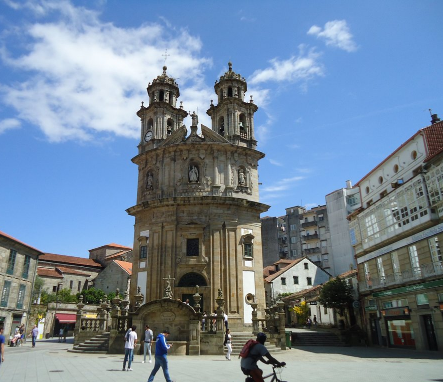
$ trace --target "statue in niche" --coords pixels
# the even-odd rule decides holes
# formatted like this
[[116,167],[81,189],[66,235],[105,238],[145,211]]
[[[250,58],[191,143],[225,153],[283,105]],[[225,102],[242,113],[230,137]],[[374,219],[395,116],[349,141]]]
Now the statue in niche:
[[246,179],[243,169],[239,169],[238,177],[238,181],[240,186],[245,186],[246,184]]
[[150,189],[149,190],[153,189],[153,176],[151,172],[148,172],[147,176],[146,189]]
[[193,165],[191,165],[189,171],[189,182],[192,183],[196,183],[198,182],[198,178],[199,174],[197,166]]

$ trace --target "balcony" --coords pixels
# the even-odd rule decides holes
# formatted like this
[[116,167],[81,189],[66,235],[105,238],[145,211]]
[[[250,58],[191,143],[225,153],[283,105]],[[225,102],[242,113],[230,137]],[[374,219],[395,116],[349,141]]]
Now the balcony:
[[321,251],[321,250],[318,246],[317,248],[304,249],[303,252],[306,255],[318,253],[322,252]]
[[302,238],[304,241],[318,239],[319,237],[319,235],[317,234],[309,234],[305,235],[302,235]]
[[317,221],[310,221],[302,223],[302,227],[304,228],[307,227],[317,226]]
[[399,285],[416,280],[422,280],[443,274],[443,262],[436,262],[432,263],[423,264],[419,267],[414,268],[381,277],[371,277],[364,281],[359,281],[359,288],[361,292],[367,291],[371,291],[391,286]]

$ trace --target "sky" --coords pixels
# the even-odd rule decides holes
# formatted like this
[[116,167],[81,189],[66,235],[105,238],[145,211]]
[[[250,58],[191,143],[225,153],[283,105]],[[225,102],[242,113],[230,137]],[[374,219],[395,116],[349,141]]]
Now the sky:
[[325,195],[346,185],[346,179],[355,183],[416,132],[430,124],[429,109],[443,117],[443,55],[442,0],[307,1],[221,1],[61,0],[0,0],[0,230],[44,252],[86,257],[91,249],[110,243],[133,246],[133,219],[125,210],[136,204],[137,166],[130,161],[136,155],[140,136],[140,122],[136,114],[142,102],[149,103],[145,87],[168,66],[167,74],[177,80],[184,109],[198,112],[200,123],[211,126],[207,112],[212,98],[216,102],[213,84],[228,68],[228,61],[232,62],[234,71],[246,78],[248,85],[245,101],[251,97],[259,108],[254,119],[258,149],[266,154],[259,167],[260,201],[271,206],[263,216],[284,216],[285,208],[297,205],[309,208],[325,204]]

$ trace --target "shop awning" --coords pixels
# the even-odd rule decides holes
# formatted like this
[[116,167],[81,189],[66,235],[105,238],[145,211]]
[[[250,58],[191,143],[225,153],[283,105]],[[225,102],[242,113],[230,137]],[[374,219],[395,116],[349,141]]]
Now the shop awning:
[[58,323],[67,323],[65,324],[71,323],[75,323],[76,321],[76,314],[67,314],[57,313],[56,315],[56,319],[60,322]]

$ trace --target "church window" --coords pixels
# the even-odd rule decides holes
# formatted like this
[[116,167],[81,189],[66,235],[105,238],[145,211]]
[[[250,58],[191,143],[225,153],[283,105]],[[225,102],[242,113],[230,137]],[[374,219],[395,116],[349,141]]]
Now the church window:
[[249,234],[242,236],[243,250],[243,256],[246,258],[253,258],[253,240],[254,236],[250,234]]
[[140,259],[146,259],[147,257],[147,247],[146,245],[142,245],[141,247],[140,245]]
[[170,117],[167,121],[167,134],[170,135],[174,130],[174,122]]
[[232,87],[228,87],[228,97],[232,97],[233,96],[233,92]]
[[164,96],[164,91],[162,90],[160,90],[159,95],[159,101],[164,101],[165,97]]
[[252,243],[245,243],[244,246],[244,257],[252,258],[253,256],[253,252]]
[[241,138],[247,139],[246,121],[246,118],[244,114],[240,114],[239,121],[239,126],[240,134]]
[[199,256],[199,239],[197,238],[196,238],[187,239],[186,255],[189,256]]
[[147,128],[148,130],[152,130],[153,126],[153,120],[151,117],[148,121]]
[[225,131],[224,124],[224,117],[220,117],[218,121],[218,125],[219,133],[220,135],[224,136]]

